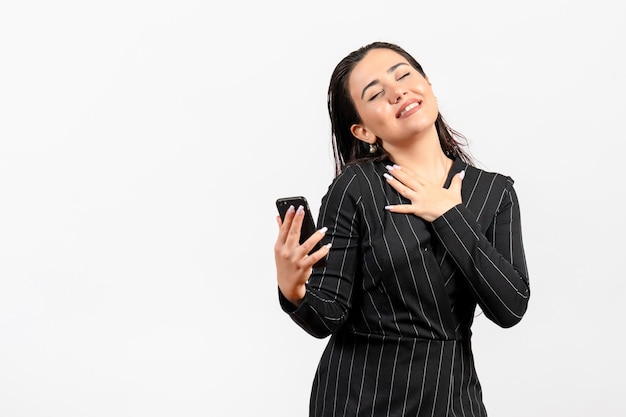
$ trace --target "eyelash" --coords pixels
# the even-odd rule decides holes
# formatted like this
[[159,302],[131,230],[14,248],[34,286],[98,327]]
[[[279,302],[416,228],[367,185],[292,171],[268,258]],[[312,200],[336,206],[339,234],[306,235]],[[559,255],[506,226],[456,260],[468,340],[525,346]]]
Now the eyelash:
[[372,96],[369,100],[370,101],[372,101],[381,95],[384,91],[385,90],[381,90],[381,91]]
[[[375,99],[383,93],[384,93],[384,90],[381,90],[381,91],[372,96],[369,100],[369,101],[373,101]],[[398,78],[397,81],[399,81],[404,78],[410,75],[410,72],[407,72]]]

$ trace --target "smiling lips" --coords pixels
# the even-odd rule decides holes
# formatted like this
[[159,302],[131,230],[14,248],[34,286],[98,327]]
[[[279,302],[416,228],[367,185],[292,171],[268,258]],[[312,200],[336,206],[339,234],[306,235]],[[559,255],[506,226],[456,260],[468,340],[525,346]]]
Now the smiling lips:
[[400,118],[406,115],[414,113],[410,111],[415,109],[415,110],[421,105],[421,101],[414,101],[412,102],[411,102],[407,105],[401,108],[401,110],[396,114],[396,118]]

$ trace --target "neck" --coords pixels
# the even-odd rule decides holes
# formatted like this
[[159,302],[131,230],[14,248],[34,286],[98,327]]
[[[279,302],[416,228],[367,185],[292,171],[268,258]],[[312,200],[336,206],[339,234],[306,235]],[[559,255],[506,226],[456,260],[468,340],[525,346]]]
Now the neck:
[[392,158],[393,162],[408,169],[416,174],[429,180],[434,183],[439,183],[443,184],[452,164],[452,160],[446,156],[441,147],[438,136],[434,130],[429,135],[425,136],[405,147],[387,150]]

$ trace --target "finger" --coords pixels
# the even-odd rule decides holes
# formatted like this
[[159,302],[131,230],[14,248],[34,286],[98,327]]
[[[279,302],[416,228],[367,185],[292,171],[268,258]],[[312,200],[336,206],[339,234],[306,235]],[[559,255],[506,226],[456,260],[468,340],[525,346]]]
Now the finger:
[[453,177],[449,187],[449,190],[460,192],[462,188],[462,183],[465,173],[464,169],[458,173]]
[[323,227],[314,233],[306,240],[302,243],[301,247],[305,254],[309,253],[313,249],[317,243],[319,243],[326,233],[328,227]]
[[295,212],[295,208],[292,206],[290,206],[285,213],[284,218],[285,219],[281,219],[280,215],[277,216],[277,222],[279,226],[279,231],[277,239],[278,242],[284,243],[286,239],[292,224]]
[[411,171],[405,168],[398,165],[385,165],[389,173],[390,174],[399,181],[404,184],[411,189],[415,190],[419,186],[424,186],[426,182],[423,177],[415,174]]
[[322,246],[314,252],[309,255],[314,246],[323,238],[328,228],[324,227],[312,234],[303,244],[296,247],[289,248],[288,245],[280,246],[275,246],[275,255],[277,259],[282,259],[296,264],[298,269],[305,270],[310,269],[316,262],[326,256],[331,246],[330,243]]
[[412,205],[408,204],[402,204],[398,205],[391,205],[385,206],[385,209],[390,212],[397,213],[408,214],[412,214],[414,209],[413,210]]
[[383,175],[391,186],[403,196],[410,199],[410,196],[413,191],[414,190],[410,188],[406,185],[394,177],[387,173],[384,173]]
[[308,256],[304,259],[305,264],[304,264],[307,268],[311,267],[320,260],[327,256],[329,252],[331,247],[331,243],[327,243],[329,244],[324,245],[319,249]]
[[[292,212],[290,217],[291,221],[288,228],[288,231],[285,242],[290,245],[299,245],[300,236],[301,232],[301,228],[304,217],[304,207],[300,205],[295,211],[295,213]],[[287,214],[284,219],[287,220],[288,216]],[[290,207],[288,211],[292,209],[294,207]]]

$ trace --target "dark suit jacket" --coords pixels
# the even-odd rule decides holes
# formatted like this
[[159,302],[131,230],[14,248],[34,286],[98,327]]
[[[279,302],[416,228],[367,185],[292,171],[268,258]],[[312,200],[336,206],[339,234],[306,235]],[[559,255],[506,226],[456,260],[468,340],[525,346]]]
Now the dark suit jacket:
[[313,336],[321,338],[332,335],[321,359],[314,379],[310,407],[310,416],[485,416],[480,384],[475,371],[470,339],[472,323],[477,303],[488,318],[504,328],[517,323],[526,311],[529,295],[527,270],[522,241],[519,206],[511,178],[476,168],[456,159],[445,184],[460,170],[467,171],[462,186],[463,203],[453,208],[430,224],[416,216],[388,212],[384,207],[391,204],[409,203],[388,184],[383,176],[386,171],[385,162],[369,162],[347,167],[330,185],[321,205],[318,226],[329,227],[323,242],[333,244],[324,267],[314,269],[303,302],[297,308],[280,296],[281,305],[294,321]]

